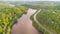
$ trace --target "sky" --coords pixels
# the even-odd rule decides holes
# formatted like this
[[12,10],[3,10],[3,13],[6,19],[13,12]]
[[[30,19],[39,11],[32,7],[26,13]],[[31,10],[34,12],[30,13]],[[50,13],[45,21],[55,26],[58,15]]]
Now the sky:
[[60,1],[60,0],[0,0],[1,1]]

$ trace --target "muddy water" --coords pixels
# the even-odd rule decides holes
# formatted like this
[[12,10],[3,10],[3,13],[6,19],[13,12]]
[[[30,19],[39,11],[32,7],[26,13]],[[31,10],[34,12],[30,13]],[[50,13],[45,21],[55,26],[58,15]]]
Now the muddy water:
[[28,13],[27,14],[23,14],[22,17],[21,16],[18,20],[17,19],[18,23],[14,24],[11,31],[11,34],[39,34],[39,33],[32,25],[32,21],[30,20],[30,16],[36,12],[37,11],[29,8]]

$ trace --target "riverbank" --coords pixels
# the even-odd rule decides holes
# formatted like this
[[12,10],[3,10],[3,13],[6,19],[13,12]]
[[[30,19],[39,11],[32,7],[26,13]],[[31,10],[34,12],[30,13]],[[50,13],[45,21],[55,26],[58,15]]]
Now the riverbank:
[[36,13],[31,16],[31,20],[33,21],[33,26],[42,34],[50,34],[47,29],[47,31],[46,32],[46,28],[41,25],[36,19],[36,15],[41,11],[39,10],[37,10]]

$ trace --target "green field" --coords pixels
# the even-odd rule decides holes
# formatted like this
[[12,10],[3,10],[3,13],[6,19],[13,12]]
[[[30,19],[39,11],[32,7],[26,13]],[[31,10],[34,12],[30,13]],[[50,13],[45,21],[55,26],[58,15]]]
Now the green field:
[[23,6],[18,5],[20,6],[11,6],[8,4],[0,4],[0,34],[10,34],[10,33],[12,26],[16,20],[22,16],[22,14],[26,14],[27,12],[27,8]]

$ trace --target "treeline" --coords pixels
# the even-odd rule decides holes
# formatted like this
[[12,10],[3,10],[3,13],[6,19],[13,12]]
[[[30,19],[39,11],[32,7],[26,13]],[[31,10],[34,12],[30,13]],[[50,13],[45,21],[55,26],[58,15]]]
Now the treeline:
[[60,9],[60,3],[56,2],[56,3],[44,2],[40,2],[42,3],[35,3],[27,4],[23,4],[23,6],[26,6],[28,8],[39,9]]

